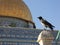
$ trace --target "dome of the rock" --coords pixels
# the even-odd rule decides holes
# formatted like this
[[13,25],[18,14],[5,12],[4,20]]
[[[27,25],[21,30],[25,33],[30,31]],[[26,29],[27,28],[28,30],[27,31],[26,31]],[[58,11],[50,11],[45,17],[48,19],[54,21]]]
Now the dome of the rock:
[[30,11],[23,1],[19,0],[0,0],[0,16],[6,16],[19,18],[30,21],[32,21],[32,19]]
[[33,24],[31,13],[26,4],[21,0],[0,0],[0,18],[1,16],[4,17],[9,17],[18,19],[26,21],[32,23],[34,26],[34,22]]

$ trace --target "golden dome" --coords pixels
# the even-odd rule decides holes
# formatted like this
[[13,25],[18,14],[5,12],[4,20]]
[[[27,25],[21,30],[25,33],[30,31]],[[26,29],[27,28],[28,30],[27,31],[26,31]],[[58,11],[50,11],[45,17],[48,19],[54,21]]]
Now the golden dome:
[[33,22],[32,21],[32,17],[30,11],[26,5],[22,0],[0,0],[0,16],[15,17],[16,18],[23,19],[27,21]]

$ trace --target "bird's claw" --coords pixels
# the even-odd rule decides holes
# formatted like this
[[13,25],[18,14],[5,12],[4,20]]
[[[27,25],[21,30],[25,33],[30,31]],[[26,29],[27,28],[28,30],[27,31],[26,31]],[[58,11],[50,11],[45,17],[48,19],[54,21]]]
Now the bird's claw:
[[44,30],[46,30],[45,27]]

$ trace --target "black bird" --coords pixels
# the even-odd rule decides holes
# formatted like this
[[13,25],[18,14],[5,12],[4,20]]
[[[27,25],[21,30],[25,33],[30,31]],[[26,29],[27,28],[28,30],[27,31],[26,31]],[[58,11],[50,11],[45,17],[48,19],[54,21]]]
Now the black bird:
[[47,27],[51,29],[53,32],[53,28],[56,26],[54,26],[46,20],[44,19],[40,16],[41,17],[38,17],[41,22],[41,24],[47,28]]

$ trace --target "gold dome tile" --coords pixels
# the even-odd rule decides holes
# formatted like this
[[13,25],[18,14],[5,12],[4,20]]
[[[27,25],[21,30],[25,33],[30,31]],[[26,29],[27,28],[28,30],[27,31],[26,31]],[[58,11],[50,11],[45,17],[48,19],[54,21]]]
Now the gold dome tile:
[[22,19],[29,21],[33,22],[32,21],[32,17],[30,11],[26,5],[22,0],[0,0],[0,16],[5,16],[14,17]]

